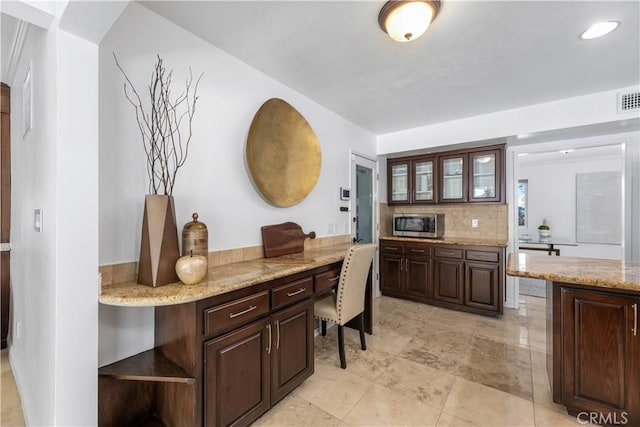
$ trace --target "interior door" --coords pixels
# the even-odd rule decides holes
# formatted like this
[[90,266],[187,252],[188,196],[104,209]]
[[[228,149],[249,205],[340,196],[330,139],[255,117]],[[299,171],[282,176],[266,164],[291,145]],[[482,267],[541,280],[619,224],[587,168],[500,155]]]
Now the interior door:
[[0,83],[1,102],[0,117],[1,122],[0,125],[1,132],[0,141],[0,250],[0,282],[1,296],[0,294],[1,312],[1,348],[5,348],[7,344],[7,338],[9,326],[10,278],[10,203],[10,179],[11,175],[10,162],[10,87],[4,83]]

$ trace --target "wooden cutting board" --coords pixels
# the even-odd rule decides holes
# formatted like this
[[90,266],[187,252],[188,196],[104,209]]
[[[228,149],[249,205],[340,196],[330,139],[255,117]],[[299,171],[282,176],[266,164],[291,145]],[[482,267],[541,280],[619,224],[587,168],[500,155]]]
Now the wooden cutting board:
[[289,254],[303,252],[304,250],[304,240],[308,237],[313,239],[317,236],[313,231],[307,234],[303,232],[301,226],[293,222],[286,222],[281,224],[269,225],[261,227],[263,242],[265,257],[268,258]]

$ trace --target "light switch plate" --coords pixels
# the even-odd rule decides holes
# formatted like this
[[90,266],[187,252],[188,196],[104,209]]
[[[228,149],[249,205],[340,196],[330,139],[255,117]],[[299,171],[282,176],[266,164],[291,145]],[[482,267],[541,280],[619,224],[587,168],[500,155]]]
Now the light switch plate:
[[472,225],[471,223],[472,228],[478,228],[479,224],[479,223],[478,219],[472,219]]
[[34,212],[34,231],[41,233],[43,230],[43,210],[41,209],[35,209]]

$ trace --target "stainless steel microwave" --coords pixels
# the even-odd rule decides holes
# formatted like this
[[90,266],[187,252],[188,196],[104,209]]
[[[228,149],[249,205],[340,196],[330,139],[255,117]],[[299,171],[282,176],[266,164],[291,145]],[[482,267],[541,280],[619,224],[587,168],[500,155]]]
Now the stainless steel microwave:
[[443,238],[445,226],[444,219],[444,214],[393,214],[393,236],[421,237],[426,238]]

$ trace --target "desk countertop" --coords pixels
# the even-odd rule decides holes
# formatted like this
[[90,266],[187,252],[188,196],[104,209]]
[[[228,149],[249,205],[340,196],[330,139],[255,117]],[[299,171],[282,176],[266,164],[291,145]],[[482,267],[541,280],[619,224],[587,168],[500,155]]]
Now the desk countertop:
[[617,260],[587,258],[569,257],[560,256],[556,257],[537,257],[522,253],[517,255],[511,253],[508,257],[507,267],[506,271],[508,275],[592,286],[613,289],[627,290],[640,292],[640,263],[633,263]]
[[186,285],[179,282],[155,288],[130,282],[106,285],[102,287],[99,302],[106,305],[127,306],[157,306],[178,304],[191,302],[240,289],[315,268],[342,261],[351,244],[344,244],[308,250],[302,253],[294,254],[271,258],[265,258],[228,264],[209,268],[207,275],[202,282],[194,285]]

